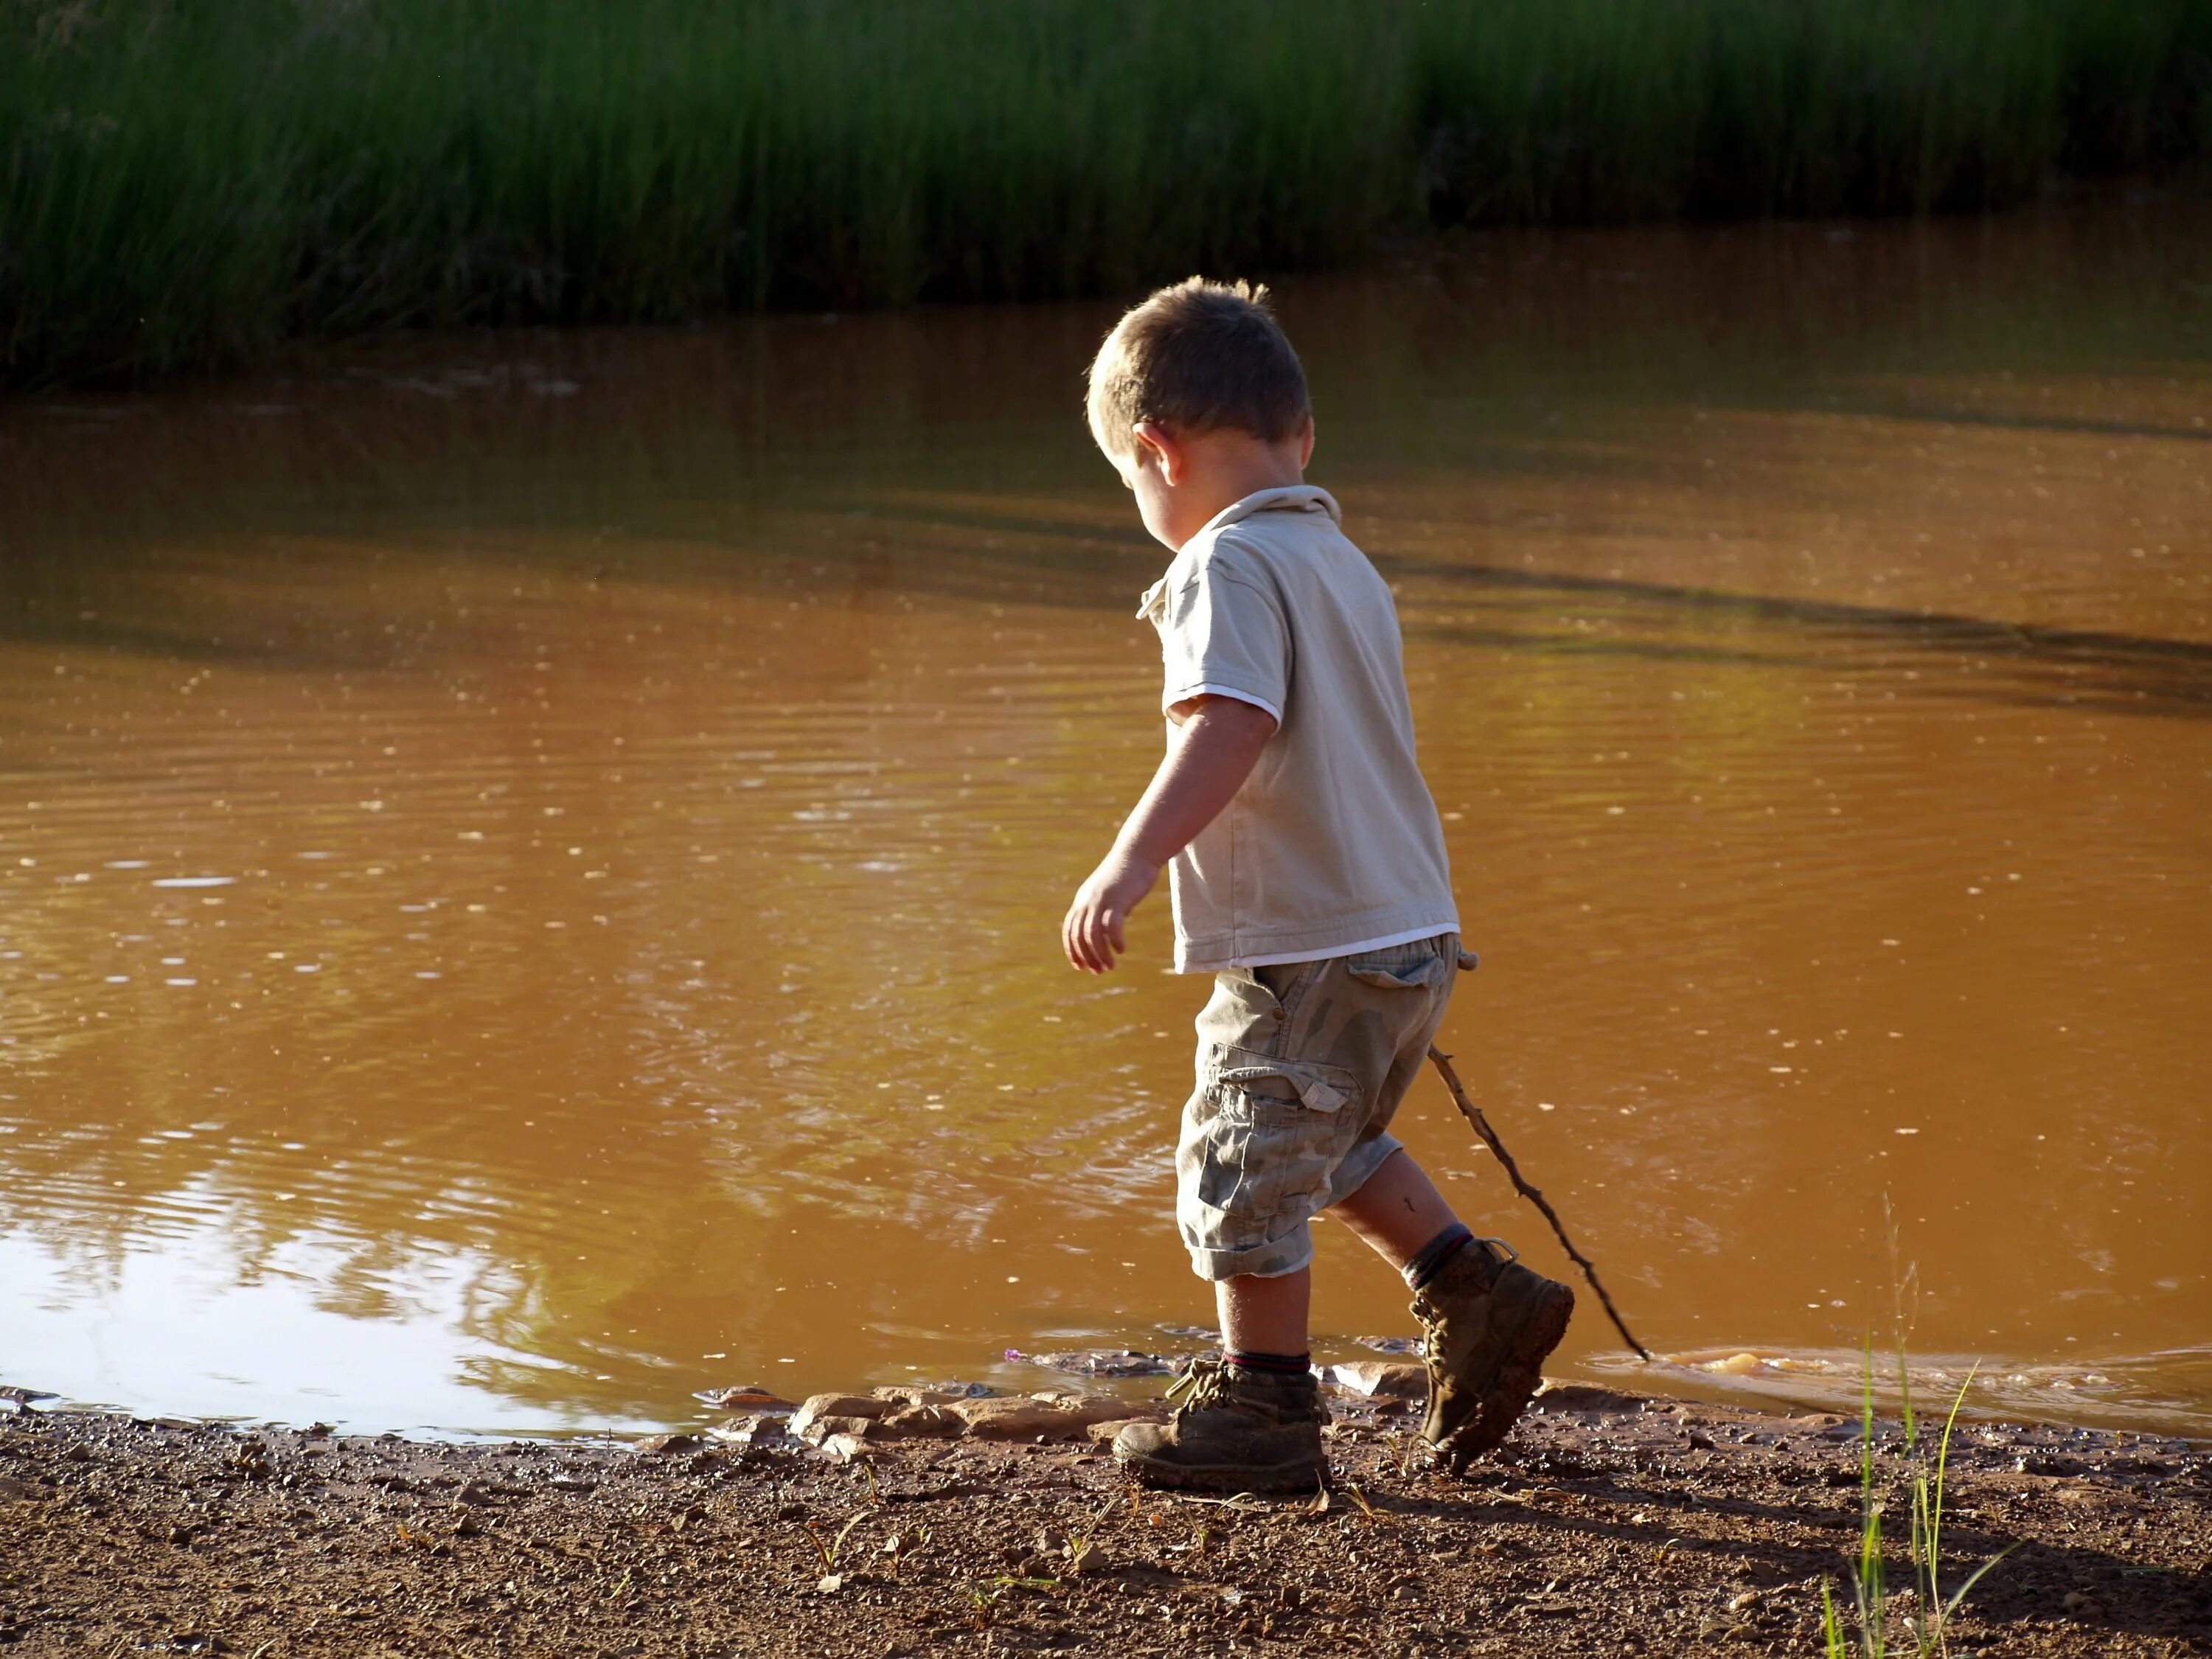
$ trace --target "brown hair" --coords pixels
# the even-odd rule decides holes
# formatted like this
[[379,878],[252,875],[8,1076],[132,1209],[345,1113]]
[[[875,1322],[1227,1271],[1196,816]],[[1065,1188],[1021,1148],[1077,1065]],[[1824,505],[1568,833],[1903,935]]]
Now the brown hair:
[[1272,313],[1266,287],[1244,283],[1220,283],[1194,276],[1157,291],[1126,313],[1103,343],[1088,373],[1087,414],[1094,438],[1109,456],[1126,456],[1134,448],[1133,426],[1155,420],[1196,432],[1237,428],[1272,443],[1291,437],[1311,413],[1309,393],[1299,360]]

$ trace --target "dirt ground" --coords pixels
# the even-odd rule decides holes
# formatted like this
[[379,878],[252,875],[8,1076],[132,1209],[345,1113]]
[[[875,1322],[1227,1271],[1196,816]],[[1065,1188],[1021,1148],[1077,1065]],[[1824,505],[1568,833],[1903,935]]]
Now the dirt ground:
[[[1094,1443],[845,1437],[809,1448],[770,1429],[752,1446],[684,1437],[639,1447],[546,1442],[453,1445],[35,1410],[16,1400],[0,1416],[0,1650],[25,1655],[178,1653],[362,1656],[866,1656],[1009,1653],[1348,1655],[1817,1654],[1820,1579],[1839,1573],[1859,1524],[1857,1425],[1829,1417],[1777,1417],[1567,1387],[1547,1394],[1497,1457],[1457,1479],[1410,1455],[1405,1407],[1343,1401],[1332,1434],[1335,1481],[1327,1496],[1228,1502],[1134,1492]],[[1960,1430],[1943,1534],[1947,1583],[2011,1545],[1951,1629],[1954,1655],[2212,1655],[2212,1458],[2182,1442],[2080,1431],[1976,1425]]]

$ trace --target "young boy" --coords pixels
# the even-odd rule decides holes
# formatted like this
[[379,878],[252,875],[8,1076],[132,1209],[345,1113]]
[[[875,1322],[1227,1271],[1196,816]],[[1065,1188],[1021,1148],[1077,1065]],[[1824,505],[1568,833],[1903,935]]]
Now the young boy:
[[1091,366],[1087,410],[1093,436],[1134,494],[1146,529],[1176,555],[1141,603],[1164,653],[1168,754],[1105,858],[1077,892],[1062,927],[1071,963],[1103,974],[1125,948],[1124,921],[1170,868],[1178,971],[1214,973],[1214,991],[1198,1020],[1197,1079],[1177,1144],[1178,1224],[1197,1274],[1214,1283],[1224,1351],[1176,1379],[1171,1421],[1123,1430],[1114,1452],[1124,1467],[1156,1485],[1255,1491],[1310,1487],[1323,1475],[1322,1406],[1307,1353],[1312,1215],[1328,1209],[1406,1276],[1425,1337],[1430,1399],[1422,1433],[1455,1467],[1497,1445],[1524,1408],[1574,1305],[1571,1290],[1528,1270],[1500,1241],[1474,1238],[1388,1127],[1441,1022],[1462,956],[1439,817],[1417,766],[1395,604],[1369,560],[1340,532],[1337,502],[1302,479],[1315,438],[1303,368],[1258,289],[1192,280],[1159,291],[1123,317]]

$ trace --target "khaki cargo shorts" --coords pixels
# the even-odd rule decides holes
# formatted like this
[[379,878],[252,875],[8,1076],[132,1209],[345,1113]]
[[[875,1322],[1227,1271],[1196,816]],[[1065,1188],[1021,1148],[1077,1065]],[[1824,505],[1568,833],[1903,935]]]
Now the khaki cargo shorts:
[[1198,1276],[1209,1280],[1285,1274],[1306,1266],[1314,1255],[1310,1218],[1357,1191],[1401,1145],[1387,1128],[1420,1068],[1449,1002],[1461,956],[1457,935],[1448,933],[1340,957],[1218,972],[1212,997],[1198,1018],[1197,1085],[1184,1110],[1176,1153],[1178,1226]]

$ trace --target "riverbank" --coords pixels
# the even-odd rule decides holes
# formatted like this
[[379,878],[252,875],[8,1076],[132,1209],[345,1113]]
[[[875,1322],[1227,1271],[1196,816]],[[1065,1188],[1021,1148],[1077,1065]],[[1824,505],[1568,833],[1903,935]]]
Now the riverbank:
[[0,14],[0,385],[145,379],[235,363],[289,337],[352,336],[399,327],[684,321],[724,311],[1119,295],[1196,270],[1250,274],[1346,263],[1391,236],[1470,225],[1982,210],[2027,201],[2060,180],[2197,169],[2212,151],[2212,13],[2185,0],[1954,0],[1931,7],[1776,0],[1516,0],[1337,9],[1240,0],[1196,9],[1147,0],[1105,9],[1063,0],[908,0],[898,5],[409,0],[180,7],[156,0],[27,0]]
[[[1817,1653],[1820,1580],[1838,1575],[1859,1522],[1857,1425],[1832,1416],[1781,1416],[1554,1385],[1494,1460],[1455,1480],[1407,1450],[1408,1403],[1340,1395],[1328,1497],[1225,1502],[1134,1491],[1095,1439],[1128,1402],[926,1396],[822,1401],[794,1419],[752,1410],[707,1433],[618,1444],[549,1442],[447,1444],[36,1409],[12,1401],[0,1421],[0,1645],[25,1655],[143,1652],[307,1655],[819,1656],[823,1659],[1016,1652],[1314,1655]],[[1943,1535],[1947,1586],[2009,1546],[1950,1631],[1954,1652],[2074,1658],[2212,1654],[2212,1457],[2181,1442],[2098,1431],[1974,1424],[1954,1443]]]

